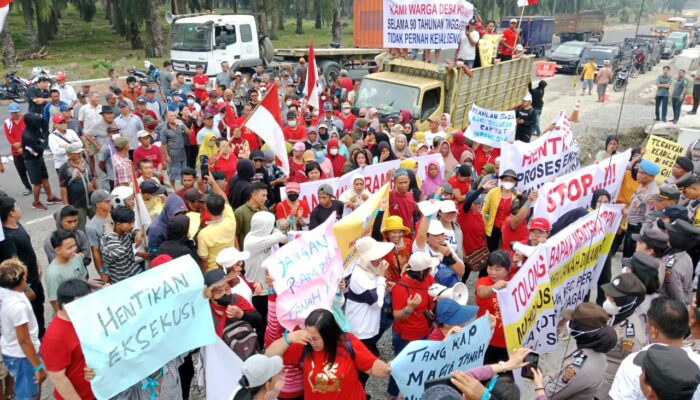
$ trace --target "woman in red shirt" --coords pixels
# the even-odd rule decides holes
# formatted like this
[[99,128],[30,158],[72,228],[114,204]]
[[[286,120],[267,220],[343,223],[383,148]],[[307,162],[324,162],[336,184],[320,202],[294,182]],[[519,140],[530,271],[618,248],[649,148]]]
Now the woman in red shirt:
[[305,162],[303,158],[303,155],[306,150],[306,148],[303,142],[299,142],[293,146],[292,155],[289,159],[290,173],[289,179],[294,181],[296,173],[300,172],[303,173],[305,166]]
[[475,143],[475,144],[479,144],[475,151],[474,161],[473,166],[476,171],[481,171],[484,165],[489,164],[495,164],[497,159],[500,155],[500,149],[491,147],[487,145]]
[[[392,299],[394,322],[394,326],[392,334],[392,342],[394,349],[394,355],[398,354],[413,340],[425,340],[432,330],[433,321],[426,315],[426,311],[432,311],[434,302],[433,298],[428,294],[428,289],[435,281],[430,271],[439,264],[438,259],[432,257],[426,252],[415,252],[410,256],[405,273],[392,291]],[[399,395],[399,390],[394,379],[390,378],[387,392],[394,398]]]
[[291,230],[295,231],[299,231],[308,224],[310,213],[309,207],[307,203],[304,199],[299,199],[300,191],[300,184],[295,182],[288,182],[285,186],[287,198],[279,203],[276,209],[276,213],[277,225],[281,231],[286,232]]
[[281,355],[285,365],[302,365],[304,381],[304,398],[322,400],[365,400],[366,396],[365,391],[358,377],[358,369],[376,378],[387,378],[390,374],[391,370],[389,365],[372,354],[359,339],[349,333],[343,333],[330,310],[318,309],[311,312],[304,322],[306,328],[289,333],[285,332],[282,338],[276,340],[265,350],[268,356]]
[[224,138],[219,138],[217,141],[218,153],[210,157],[209,162],[211,172],[219,171],[223,172],[226,176],[227,181],[229,182],[236,173],[238,158],[232,153],[230,144]]
[[502,289],[506,287],[511,265],[510,256],[506,251],[498,250],[491,253],[488,258],[487,265],[487,276],[478,279],[475,286],[476,296],[475,300],[476,304],[479,308],[478,317],[482,316],[488,312],[496,318],[496,324],[492,338],[485,354],[484,365],[495,364],[501,361],[507,361],[509,357],[507,351],[501,313],[498,301],[497,296],[494,290]]

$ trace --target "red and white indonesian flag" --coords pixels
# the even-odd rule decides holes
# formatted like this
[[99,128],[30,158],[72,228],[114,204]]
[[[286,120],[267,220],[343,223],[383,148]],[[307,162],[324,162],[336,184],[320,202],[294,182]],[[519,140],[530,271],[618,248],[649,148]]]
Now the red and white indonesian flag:
[[254,132],[267,143],[274,154],[282,163],[282,170],[288,175],[290,171],[285,142],[281,125],[280,114],[281,112],[278,97],[278,91],[277,86],[273,84],[268,87],[267,94],[251,114],[244,125],[248,129]]
[[518,6],[521,7],[532,5],[534,5],[538,3],[538,0],[518,0]]
[[315,56],[314,52],[313,41],[311,41],[309,49],[309,57],[304,92],[308,100],[308,104],[314,107],[315,110],[319,110],[319,98],[318,75],[318,70],[316,64]]

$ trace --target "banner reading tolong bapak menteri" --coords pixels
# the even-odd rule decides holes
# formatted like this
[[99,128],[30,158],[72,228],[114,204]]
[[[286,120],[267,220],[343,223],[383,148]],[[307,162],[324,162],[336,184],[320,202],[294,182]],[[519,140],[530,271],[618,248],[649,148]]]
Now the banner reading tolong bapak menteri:
[[384,48],[438,49],[454,49],[458,47],[460,36],[468,22],[473,16],[474,6],[465,0],[385,0],[383,4],[383,26]]

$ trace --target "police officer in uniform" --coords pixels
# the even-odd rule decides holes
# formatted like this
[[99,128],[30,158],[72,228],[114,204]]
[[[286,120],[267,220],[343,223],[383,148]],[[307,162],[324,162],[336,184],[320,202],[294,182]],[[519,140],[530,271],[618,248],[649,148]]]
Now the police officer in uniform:
[[[622,258],[623,273],[631,273],[638,277],[647,290],[642,304],[636,308],[634,313],[639,316],[642,324],[639,328],[646,332],[647,313],[652,300],[659,296],[660,283],[662,279],[659,272],[659,260],[646,252],[636,251],[631,258]],[[669,240],[666,232],[659,230],[649,231],[655,235],[664,235],[667,241]],[[638,248],[642,242],[638,241]],[[647,237],[645,240],[651,240]]]
[[648,160],[642,160],[639,165],[639,169],[637,173],[637,182],[640,184],[633,194],[627,212],[627,217],[628,225],[623,246],[623,257],[631,257],[634,251],[634,241],[630,236],[640,232],[644,223],[653,220],[652,215],[647,213],[648,203],[652,196],[660,191],[654,180],[656,175],[660,174],[660,167],[655,163]]
[[677,218],[674,222],[664,224],[669,236],[670,249],[666,255],[662,258],[665,268],[664,280],[661,290],[661,294],[689,305],[692,301],[693,279],[693,273],[694,265],[688,251],[696,247],[700,238],[700,228],[694,226],[688,222]]
[[537,395],[545,395],[548,400],[588,400],[592,399],[603,382],[607,365],[606,353],[613,349],[617,343],[617,336],[614,328],[608,324],[610,316],[602,307],[594,303],[586,302],[579,305],[573,310],[567,309],[562,311],[562,317],[568,320],[567,327],[570,337],[576,340],[577,349],[566,357],[562,364],[562,368],[553,379],[546,377],[540,386],[541,373],[535,372],[535,386],[544,390],[537,391]]
[[688,176],[680,180],[676,184],[680,191],[681,190],[685,199],[685,205],[691,222],[692,222],[696,225],[700,225],[700,181],[695,175],[688,175]]
[[617,340],[614,348],[607,353],[607,368],[604,379],[595,396],[599,400],[611,399],[609,392],[616,373],[623,359],[633,352],[638,351],[647,344],[647,337],[640,316],[634,312],[643,302],[647,290],[644,285],[634,274],[624,273],[612,279],[610,283],[603,285],[602,288],[606,295],[606,300],[602,307],[614,318],[612,326],[616,333]]

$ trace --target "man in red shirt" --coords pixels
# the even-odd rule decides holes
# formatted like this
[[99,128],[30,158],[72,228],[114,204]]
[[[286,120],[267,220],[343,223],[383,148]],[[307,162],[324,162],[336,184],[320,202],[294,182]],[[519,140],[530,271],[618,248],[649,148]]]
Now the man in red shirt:
[[514,52],[515,47],[517,43],[518,33],[517,27],[518,21],[515,19],[511,19],[509,22],[509,27],[505,29],[502,33],[503,36],[501,40],[500,58],[502,61],[506,61],[511,60]]
[[203,65],[196,65],[196,72],[195,77],[194,75],[192,79],[194,86],[194,92],[197,99],[202,99],[203,96],[207,96],[206,85],[209,81],[209,77],[204,74],[204,69]]
[[13,161],[16,169],[25,188],[22,194],[24,195],[28,195],[32,193],[32,191],[24,161],[22,154],[22,134],[25,128],[25,123],[21,111],[21,106],[17,103],[13,102],[7,107],[11,117],[4,121],[4,129],[5,135],[11,147],[11,153],[13,157]]
[[138,97],[135,103],[136,110],[132,113],[139,117],[143,121],[146,116],[150,116],[153,120],[157,121],[157,117],[155,113],[151,110],[147,109],[146,100],[144,97]]
[[41,356],[50,381],[54,387],[54,396],[57,400],[68,399],[95,399],[90,383],[85,378],[85,371],[86,363],[76,331],[64,307],[68,303],[90,294],[91,290],[89,286],[85,281],[78,279],[71,279],[60,284],[57,290],[58,311],[48,327],[41,346]]
[[304,142],[306,139],[306,131],[304,127],[299,123],[295,112],[289,111],[287,114],[287,125],[283,129],[283,133],[285,140],[293,145],[298,142]]
[[153,165],[159,172],[159,176],[162,176],[163,160],[161,150],[158,146],[154,146],[151,142],[151,134],[147,131],[143,130],[138,132],[138,136],[139,146],[134,150],[133,159],[134,164],[139,165],[139,162],[143,159],[147,159],[152,161]]

